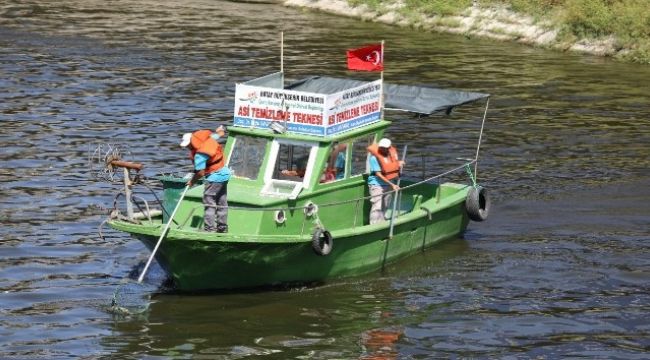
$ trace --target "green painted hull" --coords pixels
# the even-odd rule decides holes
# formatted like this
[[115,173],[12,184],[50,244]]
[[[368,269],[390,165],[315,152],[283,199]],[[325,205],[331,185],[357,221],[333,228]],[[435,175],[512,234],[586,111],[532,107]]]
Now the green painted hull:
[[[464,200],[467,192],[467,187],[462,186],[452,194],[442,199],[431,198],[420,207],[398,217],[395,222],[393,237],[389,240],[390,222],[332,230],[333,248],[329,255],[323,256],[316,254],[311,246],[311,233],[307,232],[302,235],[273,236],[255,235],[216,234],[184,229],[171,229],[161,245],[156,255],[157,260],[173,280],[177,289],[185,291],[243,288],[292,283],[322,282],[327,280],[364,274],[381,269],[387,264],[401,259],[446,239],[457,237],[465,231],[468,221]],[[162,229],[162,220],[151,223],[136,224],[115,220],[108,222],[113,228],[130,233],[138,237],[149,249],[153,249]]]

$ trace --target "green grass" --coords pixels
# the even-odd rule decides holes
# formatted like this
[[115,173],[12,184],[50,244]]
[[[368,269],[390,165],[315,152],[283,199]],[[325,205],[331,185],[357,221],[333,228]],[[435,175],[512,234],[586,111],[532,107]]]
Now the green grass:
[[[543,20],[553,23],[560,33],[563,40],[587,38],[600,38],[610,36],[616,37],[618,47],[627,50],[622,57],[631,61],[650,64],[650,0],[479,0],[479,5],[485,7],[496,6],[505,6],[516,12],[529,15],[539,20]],[[445,16],[459,14],[472,5],[472,0],[403,0],[405,7],[400,11],[405,15],[421,14]],[[352,5],[365,4],[376,10],[381,10],[397,0],[382,1],[378,0],[347,0]]]
[[418,9],[418,11],[427,15],[439,15],[443,16],[448,15],[454,15],[462,12],[472,4],[472,0],[403,0],[407,8],[411,8]]

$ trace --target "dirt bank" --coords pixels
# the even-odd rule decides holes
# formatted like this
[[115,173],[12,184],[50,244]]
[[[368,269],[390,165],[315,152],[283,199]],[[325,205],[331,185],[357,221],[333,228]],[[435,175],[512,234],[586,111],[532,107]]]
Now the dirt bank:
[[559,32],[550,21],[537,19],[514,12],[504,7],[496,7],[486,8],[474,5],[461,14],[452,16],[428,16],[418,13],[403,11],[405,7],[402,1],[387,2],[380,10],[374,10],[365,5],[353,7],[344,0],[284,0],[285,5],[315,9],[339,15],[360,18],[364,20],[417,28],[425,30],[460,34],[490,38],[507,41],[512,41],[566,51],[575,51],[604,56],[615,56],[622,55],[628,50],[617,48],[617,40],[613,37],[597,39],[574,39],[570,41],[561,39]]

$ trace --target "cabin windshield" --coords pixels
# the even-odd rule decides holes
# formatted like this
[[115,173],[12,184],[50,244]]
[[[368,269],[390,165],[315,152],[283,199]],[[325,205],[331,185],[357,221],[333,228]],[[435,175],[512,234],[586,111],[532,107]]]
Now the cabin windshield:
[[233,176],[251,180],[257,180],[263,161],[268,140],[264,138],[238,135],[234,140],[228,165],[232,172]]
[[273,179],[288,180],[302,182],[306,174],[309,157],[311,149],[311,146],[279,143],[279,148],[274,168]]
[[315,159],[318,148],[317,143],[306,143],[287,140],[280,140],[276,139],[272,144],[267,168],[265,172],[265,185],[262,191],[263,195],[279,196],[293,198],[304,188],[308,186],[313,172]]

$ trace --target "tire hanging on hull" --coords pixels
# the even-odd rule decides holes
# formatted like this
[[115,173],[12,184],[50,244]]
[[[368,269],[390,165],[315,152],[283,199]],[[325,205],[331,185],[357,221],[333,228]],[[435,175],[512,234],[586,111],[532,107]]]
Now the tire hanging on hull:
[[333,238],[330,232],[326,230],[321,228],[317,228],[314,232],[312,236],[312,248],[317,255],[325,256],[329,254],[332,250],[333,246]]
[[469,191],[466,198],[465,205],[467,212],[469,218],[474,221],[478,222],[486,220],[489,214],[490,204],[491,204],[490,199],[488,193],[486,189],[482,187],[472,187]]

